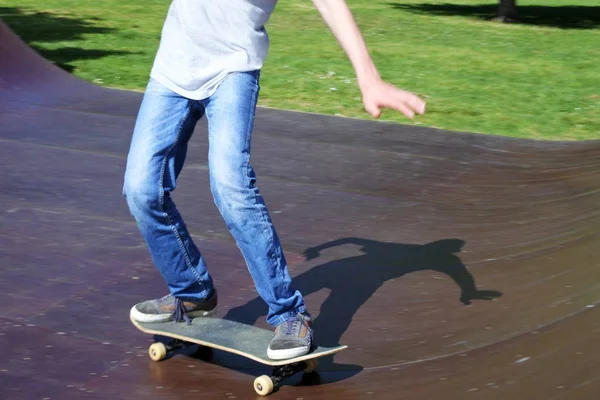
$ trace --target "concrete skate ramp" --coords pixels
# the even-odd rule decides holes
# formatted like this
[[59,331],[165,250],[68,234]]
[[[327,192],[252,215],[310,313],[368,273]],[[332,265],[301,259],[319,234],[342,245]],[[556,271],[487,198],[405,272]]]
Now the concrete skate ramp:
[[[284,245],[295,284],[304,294],[315,319],[315,340],[323,345],[346,344],[351,348],[321,363],[320,376],[292,377],[273,396],[278,399],[594,399],[600,394],[600,351],[596,345],[600,330],[600,199],[600,144],[529,141],[281,111],[259,109],[253,143],[253,166]],[[79,80],[44,60],[0,23],[0,340],[0,390],[4,398],[177,399],[184,397],[254,399],[252,379],[268,370],[257,364],[219,352],[205,356],[180,354],[157,364],[145,353],[152,340],[129,324],[128,309],[138,301],[164,295],[166,287],[156,271],[121,195],[125,158],[142,94],[104,88]],[[220,293],[220,316],[264,327],[265,307],[257,295],[238,250],[214,206],[208,187],[206,122],[197,126],[174,197],[207,261]]]

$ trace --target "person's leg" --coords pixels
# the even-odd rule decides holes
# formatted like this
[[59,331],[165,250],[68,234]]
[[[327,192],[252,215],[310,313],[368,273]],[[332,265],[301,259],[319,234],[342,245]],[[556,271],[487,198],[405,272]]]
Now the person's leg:
[[183,304],[172,297],[180,299],[191,317],[213,313],[216,306],[216,294],[212,285],[212,281],[202,256],[189,234],[185,224],[170,195],[176,186],[176,180],[183,165],[189,140],[196,124],[204,110],[200,103],[179,96],[152,79],[147,86],[136,123],[127,160],[123,191],[129,209],[140,231],[148,246],[154,263],[167,283],[170,294],[160,299],[151,300],[135,305],[131,311],[132,318],[148,322],[169,320],[176,306]]
[[[204,102],[209,129],[209,165],[211,189],[215,202],[244,258],[259,294],[269,307],[267,322],[276,328],[278,332],[287,333],[285,347],[280,349],[274,342],[269,349],[269,355],[275,358],[285,358],[308,352],[311,340],[310,319],[300,292],[291,288],[291,281],[286,260],[277,234],[262,196],[256,184],[256,175],[250,163],[251,141],[256,105],[259,89],[259,71],[231,74],[219,87],[215,94]],[[280,325],[289,322],[290,327],[283,329]],[[296,335],[295,339],[289,335]]]

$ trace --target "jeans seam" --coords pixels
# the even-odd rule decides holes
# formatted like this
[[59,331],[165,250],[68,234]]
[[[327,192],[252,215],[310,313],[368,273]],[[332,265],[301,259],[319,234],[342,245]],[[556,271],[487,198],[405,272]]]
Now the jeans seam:
[[173,144],[167,149],[162,163],[160,175],[159,186],[160,210],[168,222],[175,236],[184,257],[187,267],[191,270],[197,281],[202,287],[203,285],[200,276],[192,265],[189,255],[184,246],[179,233],[170,216],[164,209],[164,177],[168,158],[171,153],[179,143],[184,121],[186,121],[190,114],[191,110],[191,101],[188,101],[188,105],[185,116],[182,119],[179,125],[176,138]]
[[[274,245],[274,236],[271,230],[269,230],[269,222],[265,215],[264,208],[260,206],[260,213],[263,223],[264,228],[263,233],[270,244],[272,252],[271,256],[269,257],[274,267],[277,267],[275,260],[277,256],[281,256]],[[247,134],[247,146],[249,150],[247,159],[245,161],[246,177],[249,177],[250,168],[250,164],[249,160],[250,156],[250,134]],[[253,95],[252,100],[253,107],[255,107],[259,91],[258,77],[256,72],[255,76],[256,80],[255,84],[257,88]],[[255,112],[250,113],[251,124],[248,124],[250,131],[252,131],[255,117],[254,118]],[[256,191],[253,191],[254,203],[258,205],[258,197]],[[282,278],[281,271],[279,268],[275,268],[280,279]]]
[[[277,274],[280,281],[283,281],[282,269],[277,266],[276,257],[283,258],[281,253],[274,244],[275,239],[272,230],[268,228],[270,224],[265,215],[264,207],[260,207],[260,213],[264,228],[262,231],[263,236],[266,238],[269,244],[271,252],[269,259]],[[272,324],[277,325],[287,320],[286,316],[293,315],[306,310],[304,305],[303,305],[293,310],[283,313],[271,321]],[[246,177],[249,177],[250,168],[250,164],[249,160],[250,156],[250,134],[247,135],[248,156],[245,161]],[[257,100],[259,89],[258,83],[256,83],[257,89],[253,95],[252,101],[255,105]],[[258,196],[255,190],[253,190],[254,203],[259,205]],[[255,113],[251,113],[250,116],[252,124],[248,124],[248,125],[252,131],[251,125],[253,125]]]

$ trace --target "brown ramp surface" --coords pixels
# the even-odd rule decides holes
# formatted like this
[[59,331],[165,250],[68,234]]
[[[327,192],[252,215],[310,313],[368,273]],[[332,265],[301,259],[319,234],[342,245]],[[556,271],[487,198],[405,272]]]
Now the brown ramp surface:
[[[528,141],[264,109],[258,110],[252,160],[289,259],[291,272],[315,317],[316,340],[322,345],[346,344],[349,349],[322,363],[320,377],[290,379],[272,397],[278,399],[597,399],[600,392],[600,350],[595,346],[600,329],[600,213],[600,144]],[[209,359],[179,355],[159,363],[152,362],[145,351],[153,339],[137,331],[128,320],[128,309],[137,301],[165,294],[165,285],[150,262],[147,251],[120,194],[127,150],[141,94],[103,88],[79,80],[42,59],[0,22],[0,349],[0,391],[4,399],[181,399],[254,399],[253,378],[267,371],[258,364],[217,351]],[[207,260],[221,294],[221,317],[265,327],[265,306],[257,296],[239,252],[215,208],[208,189],[206,123],[198,124],[175,198]]]

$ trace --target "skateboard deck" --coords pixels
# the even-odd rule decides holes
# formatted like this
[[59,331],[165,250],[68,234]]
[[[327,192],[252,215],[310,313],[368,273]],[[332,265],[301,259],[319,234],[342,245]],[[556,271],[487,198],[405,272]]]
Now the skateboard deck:
[[141,331],[150,334],[168,337],[174,340],[166,345],[160,342],[155,343],[149,347],[150,357],[155,361],[159,361],[165,358],[168,351],[186,347],[193,344],[212,348],[236,354],[275,368],[272,376],[262,376],[257,378],[254,383],[255,391],[261,395],[270,394],[277,385],[285,378],[301,371],[308,373],[316,369],[316,358],[334,354],[347,348],[347,346],[326,347],[314,346],[307,355],[281,360],[270,359],[267,355],[267,348],[273,336],[273,331],[264,329],[234,321],[211,317],[201,317],[192,319],[190,325],[184,322],[175,322],[143,323],[130,319],[134,326]]

